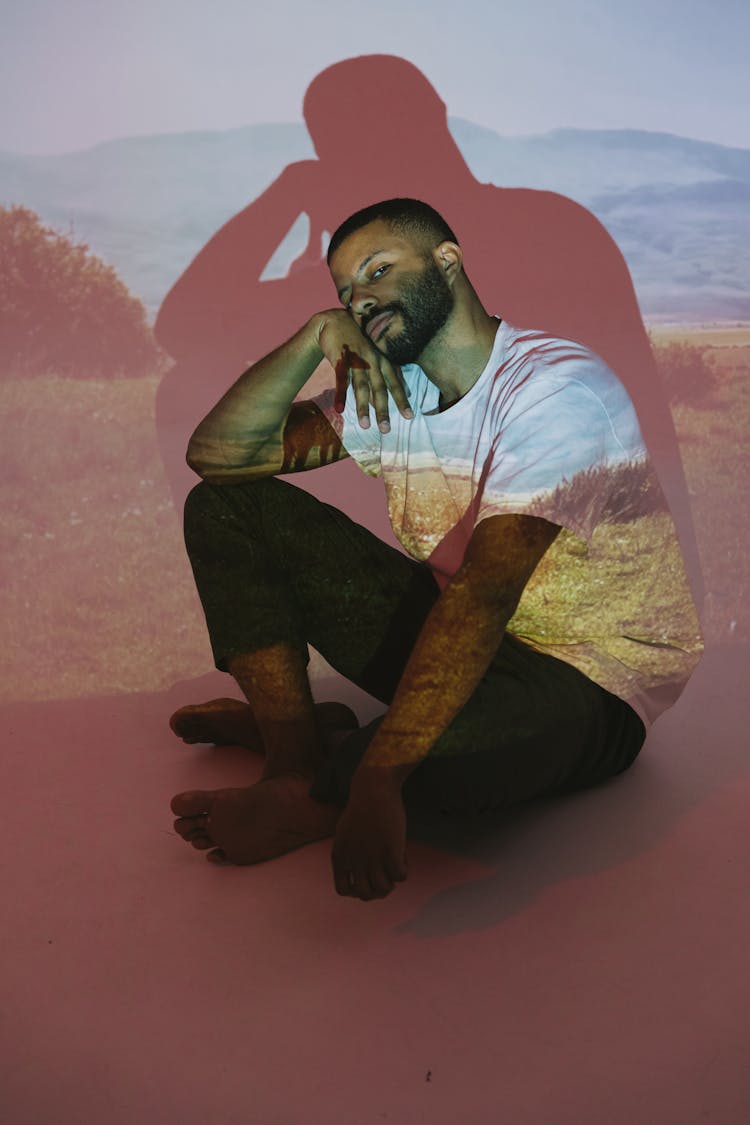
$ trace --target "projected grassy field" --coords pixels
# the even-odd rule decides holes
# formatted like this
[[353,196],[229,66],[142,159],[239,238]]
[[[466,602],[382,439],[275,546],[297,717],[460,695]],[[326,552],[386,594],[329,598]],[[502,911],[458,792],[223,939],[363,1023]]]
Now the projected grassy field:
[[[0,388],[0,408],[5,424],[0,498],[3,514],[4,575],[0,593],[0,610],[5,630],[6,667],[0,688],[4,699],[42,699],[161,689],[177,680],[202,674],[213,668],[202,617],[155,441],[153,411],[156,378],[94,382],[44,376],[4,382]],[[709,328],[690,332],[690,342],[703,347],[718,373],[717,388],[703,404],[676,407],[674,413],[689,485],[709,597],[703,621],[707,642],[750,636],[750,613],[746,596],[750,547],[745,521],[750,424],[750,329],[733,329],[728,336]],[[657,547],[658,515],[626,528],[607,529],[605,570],[619,552],[632,549],[621,537],[644,534],[651,519]],[[648,571],[632,583],[636,599],[644,583],[661,582],[668,597],[668,574],[654,549]],[[663,327],[658,333],[659,344],[670,338]],[[674,331],[675,339],[685,340],[686,328]]]

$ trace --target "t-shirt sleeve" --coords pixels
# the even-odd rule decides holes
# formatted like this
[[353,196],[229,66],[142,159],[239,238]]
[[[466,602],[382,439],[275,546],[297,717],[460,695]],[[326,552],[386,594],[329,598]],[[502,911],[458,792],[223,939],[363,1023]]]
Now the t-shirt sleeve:
[[381,439],[374,410],[370,406],[370,426],[367,430],[360,427],[356,412],[354,395],[351,385],[347,393],[344,411],[340,414],[334,407],[335,396],[333,389],[328,389],[312,399],[333,427],[340,439],[345,450],[368,476],[381,476]]
[[499,422],[484,463],[475,524],[494,514],[525,514],[539,516],[589,541],[598,523],[617,517],[617,507],[635,501],[650,488],[657,487],[649,467],[634,408],[624,388],[604,365],[600,365],[598,386],[591,386],[593,381],[544,374],[534,379],[531,387],[519,397]]

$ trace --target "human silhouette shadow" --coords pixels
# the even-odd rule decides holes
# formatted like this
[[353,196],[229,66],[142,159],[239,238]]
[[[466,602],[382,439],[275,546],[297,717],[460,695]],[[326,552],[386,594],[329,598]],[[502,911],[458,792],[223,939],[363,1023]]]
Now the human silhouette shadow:
[[[419,69],[404,59],[384,54],[346,59],[325,69],[309,84],[303,112],[318,157],[288,165],[265,192],[223,226],[202,249],[164,299],[155,327],[158,341],[177,361],[157,391],[157,428],[161,450],[177,508],[196,479],[184,463],[185,448],[193,428],[246,366],[286,340],[316,311],[337,303],[325,261],[326,238],[351,212],[381,199],[404,195],[425,200],[445,216],[463,247],[467,272],[486,308],[512,323],[582,342],[602,357],[622,379],[635,405],[645,440],[674,516],[696,602],[702,604],[702,580],[685,479],[673,424],[625,260],[603,225],[584,206],[553,192],[480,183],[472,175],[448,129],[446,106]],[[297,475],[295,483],[334,504],[393,543],[378,482],[366,479],[349,459],[319,472]],[[309,240],[284,279],[260,280],[267,263],[301,213],[309,218]]]

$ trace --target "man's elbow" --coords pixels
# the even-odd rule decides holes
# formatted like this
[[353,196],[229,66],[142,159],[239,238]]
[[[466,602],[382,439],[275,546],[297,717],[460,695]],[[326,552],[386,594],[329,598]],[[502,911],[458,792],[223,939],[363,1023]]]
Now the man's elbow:
[[207,443],[197,437],[197,430],[189,440],[185,458],[188,466],[199,476],[206,479],[212,468],[217,468],[216,451],[207,447]]
[[206,481],[210,475],[211,467],[191,450],[189,446],[185,459],[188,467],[200,477]]
[[186,457],[186,461],[190,469],[206,482],[215,485],[227,485],[244,483],[273,476],[279,472],[280,466],[263,460],[255,460],[245,463],[229,464],[206,460],[204,456],[194,453],[189,447]]

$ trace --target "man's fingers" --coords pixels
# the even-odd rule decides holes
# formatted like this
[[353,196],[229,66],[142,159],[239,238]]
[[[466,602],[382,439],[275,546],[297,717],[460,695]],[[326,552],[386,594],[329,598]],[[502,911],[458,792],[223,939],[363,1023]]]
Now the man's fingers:
[[349,385],[349,370],[337,363],[335,370],[335,384],[334,409],[339,413],[343,413],[345,407],[346,397]]
[[389,364],[383,368],[384,374],[389,391],[398,409],[402,416],[409,419],[413,418],[413,412],[408,399],[408,391],[400,368]]
[[407,390],[400,367],[394,365],[367,341],[363,341],[362,354],[345,344],[335,364],[335,389],[334,406],[338,413],[343,412],[350,382],[354,390],[357,413],[360,427],[366,429],[370,427],[370,405],[374,409],[378,426],[382,433],[390,432],[389,392],[401,414],[410,420],[414,415],[409,403]]
[[407,419],[413,419],[413,412],[408,399],[408,391],[400,367],[394,365],[383,355],[379,360],[379,369],[376,373],[370,372],[370,381],[373,394],[373,400],[379,425],[382,432],[389,432],[390,428],[389,404],[388,395],[390,394],[400,413]]
[[364,901],[368,901],[385,897],[393,887],[390,881],[386,879],[381,870],[376,874],[372,867],[355,873],[353,877],[352,888],[352,894]]
[[393,881],[388,875],[384,864],[383,867],[376,867],[369,872],[369,883],[373,893],[373,897],[384,898],[393,890]]
[[342,896],[359,898],[364,901],[386,897],[394,888],[394,878],[389,874],[387,862],[382,865],[375,863],[358,870],[346,870],[334,861],[334,880],[336,892]]
[[375,411],[377,424],[382,432],[389,432],[390,424],[387,387],[380,372],[371,367],[366,371],[354,370],[351,374],[359,423],[362,428],[369,428],[370,424],[369,408],[371,404]]
[[[381,368],[374,365],[365,370],[353,369],[350,373],[355,396],[360,424],[363,428],[368,428],[370,424],[369,407],[372,406],[375,412],[377,424],[382,433],[390,432],[390,420],[389,387],[384,374],[385,367],[381,372]],[[403,389],[396,382],[396,378],[394,374],[389,377],[397,387],[400,400],[404,410],[411,411]]]
[[369,901],[373,896],[373,892],[366,874],[359,872],[355,872],[353,876],[352,887],[352,895],[364,901]]
[[365,373],[357,370],[351,372],[351,380],[355,398],[356,409],[360,427],[366,429],[370,427],[370,420],[369,409],[371,396],[370,383]]
[[336,381],[334,407],[339,412],[343,412],[347,392],[351,376],[356,372],[360,371],[367,372],[368,368],[368,363],[362,356],[350,349],[348,345],[344,344],[341,353],[334,366]]
[[370,384],[372,400],[376,415],[377,422],[381,432],[389,432],[390,428],[390,423],[388,397],[388,393],[386,384],[380,373],[371,372]]
[[352,876],[346,862],[341,855],[332,849],[331,857],[336,893],[347,896],[352,894]]

